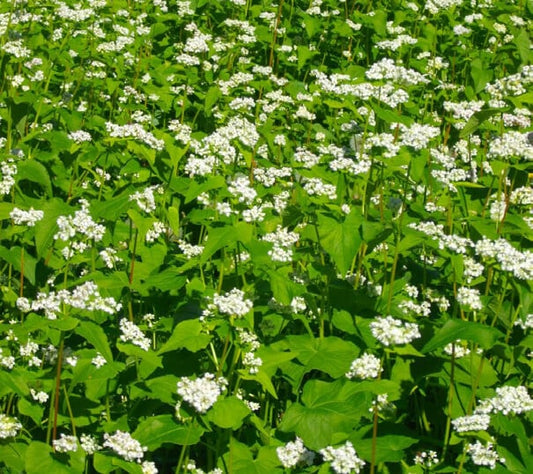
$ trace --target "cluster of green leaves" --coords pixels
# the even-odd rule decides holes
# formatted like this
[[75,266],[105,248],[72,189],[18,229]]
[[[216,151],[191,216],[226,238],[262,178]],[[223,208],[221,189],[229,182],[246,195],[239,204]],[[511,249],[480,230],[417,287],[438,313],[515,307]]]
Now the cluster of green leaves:
[[[129,2],[67,2],[77,20],[59,15],[59,4],[6,2],[2,5],[0,138],[4,139],[0,160],[17,168],[14,185],[0,203],[0,283],[1,287],[0,396],[2,412],[22,422],[19,435],[0,439],[0,468],[10,472],[142,472],[140,464],[126,461],[112,451],[58,453],[51,447],[60,434],[91,435],[102,445],[104,432],[127,431],[145,447],[160,472],[183,472],[191,459],[204,470],[217,467],[231,473],[284,472],[275,450],[297,436],[313,451],[351,441],[371,472],[425,472],[412,461],[418,451],[436,450],[440,460],[434,472],[486,472],[466,459],[464,445],[476,439],[494,442],[505,461],[494,472],[532,473],[531,415],[494,415],[488,432],[454,433],[450,421],[472,413],[479,400],[493,397],[497,387],[527,385],[531,382],[530,335],[515,323],[533,313],[532,280],[516,278],[496,257],[483,260],[483,272],[471,281],[464,275],[474,251],[461,252],[411,227],[427,220],[443,227],[442,235],[475,241],[503,239],[528,258],[533,243],[530,204],[510,206],[512,191],[529,185],[533,165],[520,155],[489,157],[490,142],[517,128],[506,125],[502,115],[532,106],[532,91],[506,92],[496,108],[485,85],[522,71],[533,59],[530,44],[532,2],[468,2],[430,15],[423,2],[392,1],[246,2],[192,0],[192,15],[178,13],[181,2]],[[320,84],[318,73],[353,86],[366,84],[365,71],[385,57],[425,74],[429,83],[411,85],[384,79],[371,84],[405,90],[410,100],[392,108],[377,97],[354,96]],[[190,173],[186,167],[202,143],[236,117],[247,119],[259,135],[252,144],[237,133],[230,138],[236,158],[218,162],[209,173]],[[123,306],[118,312],[95,311],[58,301],[55,319],[47,318],[42,310],[21,311],[20,297],[31,301],[64,290],[71,292],[89,282]],[[205,414],[198,413],[175,392],[181,377],[197,378],[208,372],[227,378],[228,388]],[[481,170],[488,159],[493,170],[446,186],[433,172],[445,169],[429,150],[466,143],[472,161],[456,163],[458,169]],[[439,126],[439,135],[421,149],[402,145],[392,158],[382,146],[364,149],[370,137],[390,132],[399,141],[401,126]],[[384,346],[372,334],[370,324],[383,314],[418,324],[422,336],[409,344]],[[86,199],[92,220],[106,228],[100,240],[78,233],[65,242],[58,238],[58,218],[78,213]],[[234,288],[242,289],[254,308],[241,318],[212,310],[210,302]],[[266,236],[282,227],[300,236],[289,261],[273,261]],[[249,205],[228,187],[238,177],[246,177],[264,206],[264,220],[242,218]],[[380,357],[383,370],[378,380],[347,379],[352,361],[366,352]],[[319,151],[323,145],[337,146],[356,164],[369,149],[369,169],[357,174],[330,169],[331,151]],[[198,65],[180,63],[176,58],[191,35],[191,23],[210,39]],[[108,123],[123,125],[137,122],[164,145],[156,148],[141,136],[111,137]],[[148,351],[120,337],[122,318],[136,324],[151,341]],[[447,102],[482,101],[482,109],[459,124],[445,106]],[[394,36],[387,22],[415,38],[416,44],[386,50],[375,45]],[[41,209],[45,215],[34,227],[14,224],[13,209]],[[476,312],[456,300],[460,286],[480,291],[483,309]],[[263,361],[256,372],[243,362],[251,346],[240,336],[243,331],[255,335],[261,346],[253,353]],[[335,199],[306,192],[306,180],[318,178],[335,188]],[[267,186],[254,171],[290,167],[291,174]],[[302,147],[322,156],[320,164],[309,167],[294,157]],[[151,188],[156,207],[143,210],[131,196]],[[253,25],[256,41],[248,43],[237,26],[224,23],[228,18]],[[330,472],[318,454],[314,465],[297,465],[296,472]],[[453,32],[465,16],[480,13],[465,36]],[[491,220],[491,204],[502,197],[506,204],[504,218]],[[461,359],[443,349],[456,341],[470,353]],[[21,349],[30,342],[38,343],[39,366]],[[187,258],[182,242],[204,246],[201,254]],[[19,42],[32,53],[18,57],[5,46]],[[167,230],[154,241],[146,238],[157,221]],[[404,310],[406,302],[417,307],[430,300],[428,314]],[[253,108],[235,108],[231,101],[245,97],[253,99]],[[443,57],[449,67],[430,69],[427,58]],[[175,128],[186,125],[192,132],[190,140],[177,139]],[[81,130],[90,133],[90,141],[76,142],[68,134]],[[117,260],[109,267],[100,252],[114,249]],[[132,38],[119,52],[102,44]],[[273,204],[287,192],[286,207],[279,212]],[[315,117],[309,121],[297,113],[303,104]],[[372,403],[387,394],[387,405],[377,410]],[[43,404],[32,394],[41,391],[50,396]],[[220,211],[220,202],[232,206],[229,216]],[[83,250],[64,253],[74,241]],[[34,57],[43,61],[39,67],[26,65]],[[106,361],[100,368],[93,361],[100,354]],[[43,80],[32,79],[37,68],[43,72]],[[417,287],[419,296],[409,295],[408,286]],[[238,84],[239,74],[252,75]]]

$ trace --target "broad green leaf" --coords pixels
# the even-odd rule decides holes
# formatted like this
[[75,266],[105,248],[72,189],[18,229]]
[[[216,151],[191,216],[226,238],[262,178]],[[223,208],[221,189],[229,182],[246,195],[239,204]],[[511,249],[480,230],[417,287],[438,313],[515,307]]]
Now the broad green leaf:
[[252,451],[248,445],[231,438],[228,451],[224,456],[224,466],[231,474],[267,474],[280,473],[285,472],[279,468],[280,463],[276,453],[275,447],[271,446],[264,446],[260,447],[256,457],[253,456]]
[[105,331],[98,324],[88,321],[81,321],[75,332],[86,340],[110,363],[113,359],[111,349]]
[[118,455],[114,456],[100,452],[96,452],[93,457],[94,468],[98,473],[103,474],[118,472],[122,469],[131,474],[142,474],[142,469],[140,464],[133,462],[129,462],[119,458]]
[[158,368],[162,368],[162,364],[161,357],[150,349],[146,351],[141,348],[130,343],[122,344],[124,343],[117,343],[116,346],[122,352],[128,355],[139,359],[142,361],[139,365],[139,376],[142,378],[146,378],[154,371]]
[[1,463],[8,469],[7,473],[12,474],[23,474],[25,467],[25,457],[28,444],[23,443],[11,442],[9,444],[0,444],[0,468],[3,467]]
[[35,160],[28,159],[20,162],[16,165],[18,169],[17,174],[19,180],[28,180],[36,183],[40,185],[49,197],[52,197],[52,186],[48,171],[43,164]]
[[239,222],[233,226],[213,227],[209,229],[208,238],[201,256],[200,259],[202,263],[207,262],[212,255],[218,250],[224,247],[226,247],[239,241],[245,244],[251,240],[253,231],[253,226],[245,222]]
[[143,446],[147,446],[150,451],[154,450],[166,443],[186,446],[198,443],[204,431],[200,426],[188,426],[176,420],[174,416],[170,415],[160,415],[147,418],[141,422],[133,434],[133,438],[138,440]]
[[341,379],[331,383],[312,379],[306,383],[301,399],[303,403],[292,403],[284,414],[279,429],[283,432],[293,432],[303,440],[306,447],[313,450],[318,450],[332,443],[335,435],[341,433],[350,433],[359,422],[362,416],[367,416],[373,396],[369,391],[361,391],[357,384]]
[[[380,425],[378,428],[378,435],[376,439],[376,456],[375,460],[377,463],[386,462],[399,462],[404,459],[410,447],[418,442],[418,438],[408,435],[410,430],[394,425]],[[355,433],[349,438],[352,442],[359,456],[364,460],[371,461],[372,457],[372,426],[367,426]]]
[[497,329],[480,323],[458,320],[448,320],[442,328],[438,329],[436,333],[421,350],[422,353],[426,354],[459,339],[475,342],[485,349],[490,349],[499,338],[502,337],[502,333]]
[[70,215],[74,213],[74,210],[60,199],[54,198],[44,203],[41,209],[44,213],[44,219],[40,220],[35,226],[35,237],[37,256],[42,257],[50,251],[53,245],[54,239],[54,235],[57,231],[57,226],[56,222],[58,217],[62,215]]
[[307,371],[316,370],[320,370],[336,378],[343,376],[349,369],[352,361],[358,356],[360,349],[350,342],[334,336],[313,339],[307,335],[291,335],[286,338],[292,351],[297,353],[296,357],[301,363],[305,365]]
[[236,430],[242,426],[244,418],[250,414],[250,410],[243,401],[234,396],[219,399],[208,412],[207,418],[216,425],[222,428],[231,428],[232,430]]
[[481,125],[485,121],[494,116],[502,113],[508,111],[508,109],[491,108],[487,108],[473,114],[459,134],[460,138],[466,138],[478,129]]
[[68,464],[60,461],[52,454],[50,445],[37,441],[32,441],[28,447],[25,454],[25,468],[27,474],[40,474],[44,473],[71,474],[82,473],[84,470],[84,463],[79,461],[80,454],[84,458],[83,452],[80,447],[76,453],[70,453],[70,456],[67,456]]
[[203,327],[201,322],[197,319],[190,319],[181,322],[175,327],[171,336],[158,352],[159,355],[171,351],[184,348],[192,352],[196,352],[206,347],[212,339],[210,335],[203,333]]
[[0,258],[11,264],[16,271],[24,273],[24,278],[28,280],[33,286],[35,283],[37,260],[25,250],[24,253],[22,248],[18,246],[12,246],[8,249],[0,245]]
[[362,221],[362,217],[353,211],[341,222],[327,215],[323,214],[318,214],[318,231],[320,239],[320,244],[327,253],[329,254],[336,265],[339,273],[344,274],[351,268],[352,262],[362,242],[362,239],[359,232],[359,227]]

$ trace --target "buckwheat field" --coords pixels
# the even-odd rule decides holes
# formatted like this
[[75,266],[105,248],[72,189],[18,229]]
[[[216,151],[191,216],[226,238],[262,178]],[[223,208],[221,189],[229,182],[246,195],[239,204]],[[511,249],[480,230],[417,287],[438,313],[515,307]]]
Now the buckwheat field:
[[189,0],[15,0],[0,2],[0,474],[129,473],[133,474],[420,473],[533,473],[533,401],[531,397],[533,358],[533,53],[532,48],[533,0]]

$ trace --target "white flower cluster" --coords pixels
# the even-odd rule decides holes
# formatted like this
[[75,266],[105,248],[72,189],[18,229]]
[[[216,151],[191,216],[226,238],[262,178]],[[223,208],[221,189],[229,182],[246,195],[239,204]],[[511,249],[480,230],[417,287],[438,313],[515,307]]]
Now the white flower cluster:
[[383,371],[380,359],[373,355],[365,353],[360,357],[354,360],[351,365],[349,372],[346,373],[346,377],[350,379],[356,377],[360,379],[368,379],[377,378],[379,374]]
[[6,162],[2,162],[0,166],[1,175],[0,186],[0,195],[8,195],[11,189],[15,183],[14,175],[17,173],[17,168],[15,164],[10,161]]
[[391,123],[391,129],[395,129],[399,127],[401,133],[400,144],[404,146],[408,146],[413,148],[416,150],[420,150],[427,147],[430,140],[440,135],[440,128],[428,125],[419,124],[415,123],[408,127],[406,125],[399,123]]
[[355,449],[350,441],[347,441],[343,446],[336,448],[329,446],[319,451],[325,462],[330,462],[333,469],[337,474],[351,474],[352,472],[359,473],[365,464],[365,462],[358,457]]
[[113,297],[102,297],[99,292],[97,285],[92,281],[88,281],[70,291],[65,289],[58,292],[51,291],[50,293],[39,292],[36,299],[30,303],[28,299],[24,297],[18,298],[16,303],[18,308],[23,312],[44,310],[46,318],[54,320],[61,309],[61,304],[65,304],[73,307],[79,309],[91,311],[103,311],[109,314],[113,314],[119,311],[122,307],[121,303],[117,303]]
[[22,428],[21,424],[16,418],[8,416],[4,414],[0,414],[0,439],[4,439],[10,437],[15,437]]
[[474,444],[468,444],[467,448],[467,452],[471,457],[474,464],[482,466],[487,466],[491,469],[495,468],[497,462],[505,463],[505,459],[500,457],[496,451],[494,451],[493,444],[489,442],[484,446],[478,439]]
[[101,257],[105,264],[107,268],[112,269],[114,268],[115,264],[121,262],[122,260],[121,258],[117,256],[117,251],[110,247],[99,252],[100,257]]
[[503,238],[493,241],[485,237],[475,244],[475,253],[483,258],[494,258],[501,266],[502,270],[512,272],[515,277],[519,279],[526,280],[533,279],[533,252],[526,250],[522,252],[516,249],[508,242]]
[[134,200],[140,209],[148,213],[153,212],[156,208],[154,192],[162,193],[161,187],[157,185],[147,187],[147,188],[141,192],[138,191],[131,195],[130,195],[129,199],[130,201]]
[[253,307],[252,301],[244,298],[245,294],[241,289],[234,288],[223,295],[215,294],[213,297],[213,302],[214,308],[210,307],[209,309],[217,309],[219,313],[241,317],[247,314]]
[[90,455],[101,449],[101,447],[93,436],[85,434],[80,435],[80,443],[81,447],[86,453]]
[[120,329],[122,333],[119,339],[124,342],[130,342],[146,351],[148,351],[150,347],[151,343],[150,339],[146,337],[140,329],[134,323],[124,318],[120,320]]
[[394,82],[408,85],[425,84],[430,81],[425,76],[414,70],[405,68],[395,64],[394,60],[388,58],[384,58],[373,64],[365,73],[366,77],[371,80],[390,80]]
[[134,138],[143,142],[151,148],[160,151],[164,149],[164,141],[156,138],[152,133],[147,131],[138,123],[128,124],[121,126],[110,122],[106,122],[106,129],[111,137],[122,138]]
[[466,345],[466,343],[460,340],[455,340],[457,341],[447,344],[442,350],[447,354],[451,356],[453,354],[456,359],[463,357],[470,354],[470,349]]
[[266,234],[262,239],[273,244],[273,248],[267,253],[273,261],[286,262],[291,262],[293,251],[291,247],[299,240],[299,236],[297,233],[289,231],[285,228],[278,226],[276,232]]
[[425,8],[432,14],[437,14],[441,10],[450,9],[455,6],[458,6],[462,4],[464,0],[428,0],[425,4]]
[[503,135],[492,140],[489,145],[488,158],[498,158],[519,157],[529,161],[533,160],[533,149],[528,140],[528,134],[515,131],[510,131],[503,134]]
[[454,419],[452,422],[454,429],[457,432],[480,431],[484,431],[488,429],[490,422],[490,416],[486,414],[476,414],[469,416],[465,416]]
[[378,317],[375,322],[370,323],[370,328],[373,336],[380,342],[386,346],[400,344],[406,344],[417,338],[421,337],[417,324],[405,322],[395,319],[390,315],[386,317]]
[[481,310],[483,307],[480,296],[479,290],[472,288],[464,287],[460,287],[457,292],[457,300],[462,306],[466,306],[472,310]]
[[164,223],[159,221],[155,221],[152,226],[147,232],[145,238],[146,242],[151,243],[157,240],[162,234],[166,232],[166,227]]
[[531,314],[526,315],[525,319],[517,318],[517,319],[514,324],[515,326],[519,326],[524,330],[528,329],[533,328],[533,313],[529,313]]
[[260,346],[257,335],[249,331],[242,328],[237,328],[239,341],[246,348],[242,349],[245,350],[242,359],[243,365],[248,368],[249,374],[256,374],[263,363],[262,359],[254,354]]
[[438,464],[439,462],[438,456],[436,452],[432,450],[428,450],[430,451],[425,451],[417,453],[414,459],[415,464],[420,465],[428,469]]
[[91,134],[87,132],[82,130],[77,130],[79,131],[73,131],[68,134],[68,138],[78,144],[80,144],[84,142],[88,142],[92,140],[92,138]]
[[496,388],[496,396],[492,398],[482,400],[479,404],[474,413],[476,414],[502,413],[506,415],[510,414],[514,415],[528,412],[533,410],[533,400],[530,396],[525,386],[519,386],[515,387],[511,386],[504,386]]
[[336,190],[336,186],[330,184],[324,183],[322,179],[318,178],[305,178],[303,182],[303,187],[307,194],[311,196],[325,196],[334,201],[337,197]]
[[108,447],[127,461],[133,461],[140,462],[148,448],[142,446],[139,442],[133,438],[130,433],[118,430],[112,435],[105,433],[104,436],[104,440],[103,446]]
[[309,466],[313,464],[315,454],[307,449],[304,445],[302,440],[297,436],[294,442],[289,442],[284,446],[277,447],[276,450],[277,456],[284,468],[288,469],[296,467],[299,464],[305,464]]
[[182,377],[177,384],[177,393],[186,401],[190,404],[200,413],[204,413],[211,408],[227,385],[227,380],[221,376],[216,380],[214,375],[210,373],[205,373],[202,377],[192,380],[187,377]]
[[185,256],[189,259],[201,255],[204,249],[204,246],[198,245],[194,245],[190,244],[183,240],[179,240],[178,242],[178,246]]
[[186,466],[185,465],[185,470],[191,473],[192,474],[223,474],[223,471],[219,468],[215,468],[211,470],[206,473],[203,469],[199,468],[196,466],[196,462],[193,460],[189,460]]
[[10,217],[13,221],[15,225],[26,225],[29,227],[33,227],[38,221],[42,220],[44,216],[44,212],[40,210],[34,210],[32,206],[27,212],[16,207],[10,212]]
[[46,403],[48,401],[49,397],[49,396],[46,392],[42,391],[37,392],[32,388],[31,390],[30,388],[30,393],[33,399],[38,402],[42,404]]
[[76,436],[70,435],[66,435],[62,432],[60,439],[53,440],[53,447],[55,451],[60,453],[73,452],[77,451],[78,447],[78,441]]
[[236,196],[239,202],[243,202],[249,205],[253,202],[257,195],[257,192],[251,186],[250,179],[246,176],[238,176],[228,184],[228,190],[231,194]]
[[65,241],[69,241],[76,236],[76,233],[81,234],[87,238],[98,242],[103,238],[106,228],[102,225],[96,223],[92,218],[89,211],[89,204],[87,200],[81,198],[80,202],[82,206],[81,210],[77,210],[73,216],[61,216],[57,218],[57,223],[59,230],[54,236],[55,240],[59,239]]

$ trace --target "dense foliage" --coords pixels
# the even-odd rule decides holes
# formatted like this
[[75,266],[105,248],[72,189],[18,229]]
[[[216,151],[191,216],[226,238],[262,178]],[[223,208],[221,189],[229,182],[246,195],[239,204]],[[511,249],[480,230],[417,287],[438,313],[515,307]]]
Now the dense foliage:
[[0,3],[0,313],[0,471],[8,473],[266,473],[533,472],[531,374],[533,311],[533,169],[531,0],[311,0],[307,1],[209,0],[17,0]]

